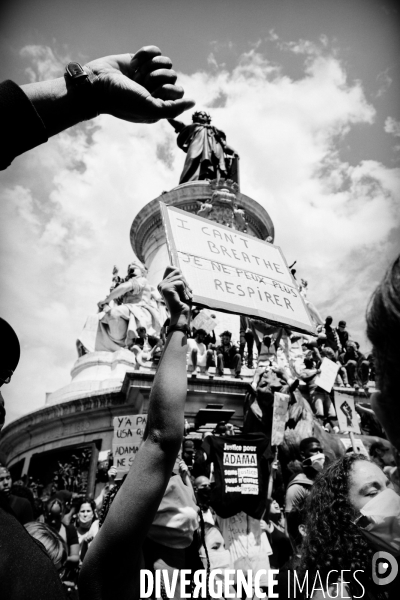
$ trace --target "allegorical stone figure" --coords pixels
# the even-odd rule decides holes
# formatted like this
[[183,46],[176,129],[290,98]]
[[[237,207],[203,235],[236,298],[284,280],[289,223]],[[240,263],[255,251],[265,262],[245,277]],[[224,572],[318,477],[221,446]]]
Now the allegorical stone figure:
[[211,117],[205,112],[195,112],[192,117],[193,124],[186,125],[178,120],[170,119],[169,121],[178,134],[177,145],[187,154],[186,159],[179,183],[184,183],[188,181],[225,178],[239,183],[239,173],[238,166],[239,156],[233,149],[226,144],[226,136],[224,132],[211,125]]
[[103,300],[98,303],[99,313],[88,318],[83,331],[78,340],[78,350],[79,354],[96,351],[108,351],[113,352],[123,348],[130,349],[134,341],[138,337],[137,328],[144,327],[150,335],[158,336],[162,325],[167,316],[157,289],[150,285],[146,277],[146,268],[138,260],[128,265],[128,272],[124,282],[115,279],[115,268],[113,281],[116,285],[112,286],[110,294]]

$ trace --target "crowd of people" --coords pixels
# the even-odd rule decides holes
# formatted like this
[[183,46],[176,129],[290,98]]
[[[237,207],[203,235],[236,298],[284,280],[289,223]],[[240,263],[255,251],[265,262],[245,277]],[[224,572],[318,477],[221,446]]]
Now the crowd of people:
[[[206,573],[204,597],[273,597],[277,587],[281,598],[362,598],[380,600],[399,597],[398,558],[400,554],[400,498],[381,463],[397,459],[400,448],[400,409],[397,384],[399,359],[398,336],[400,329],[400,258],[395,261],[373,296],[367,318],[368,334],[372,343],[376,388],[370,402],[393,449],[393,459],[377,447],[373,460],[352,449],[340,458],[328,460],[323,438],[303,437],[297,450],[297,472],[274,453],[266,432],[241,433],[221,423],[197,448],[183,440],[185,427],[184,410],[187,393],[187,365],[209,367],[212,358],[219,376],[228,368],[239,378],[246,344],[248,366],[252,365],[252,344],[247,326],[240,331],[240,344],[234,345],[231,333],[224,331],[219,347],[206,349],[204,362],[204,332],[196,333],[188,345],[191,289],[178,269],[168,267],[158,288],[170,315],[162,351],[150,394],[147,423],[143,441],[127,476],[118,482],[110,471],[106,491],[98,497],[66,502],[60,490],[49,499],[39,519],[15,493],[7,467],[0,469],[0,597],[9,599],[52,600],[79,595],[80,600],[130,599],[143,597],[141,570],[163,575],[152,597],[185,597],[179,586],[171,592],[171,580],[188,581],[194,591],[199,571]],[[8,81],[0,89],[0,100],[7,125],[0,166],[5,169],[16,156],[81,120],[104,112],[134,122],[153,122],[161,118],[174,118],[194,103],[184,101],[169,60],[156,48],[147,46],[134,55],[108,57],[69,69],[66,78],[20,87]],[[258,369],[272,372],[282,352],[288,362],[287,393],[292,394],[303,380],[316,416],[326,425],[333,420],[332,405],[312,384],[324,356],[339,362],[343,385],[367,384],[372,364],[348,338],[343,321],[335,331],[328,317],[316,343],[296,344],[304,367],[297,377],[289,346],[295,346],[297,340],[283,331],[265,334],[259,349]],[[1,383],[8,383],[19,361],[19,342],[11,326],[0,319],[5,356],[1,365]],[[233,465],[246,465],[238,488]],[[239,573],[261,574],[257,581],[244,582]],[[0,421],[3,426],[5,410],[0,396]],[[278,569],[277,585],[269,574]],[[230,568],[237,577],[224,577]],[[143,346],[150,343],[142,331]],[[212,584],[222,579],[217,592]],[[286,365],[277,365],[282,375]],[[77,86],[73,73],[81,78]]]

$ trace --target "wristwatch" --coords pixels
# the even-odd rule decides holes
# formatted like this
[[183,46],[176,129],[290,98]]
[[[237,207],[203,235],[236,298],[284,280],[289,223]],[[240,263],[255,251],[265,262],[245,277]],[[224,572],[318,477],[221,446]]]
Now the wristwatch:
[[79,86],[84,85],[91,84],[88,74],[78,62],[70,62],[66,67],[65,72],[69,82],[75,86]]
[[83,111],[85,119],[90,119],[98,115],[92,83],[97,77],[93,74],[88,72],[77,62],[70,62],[66,67],[64,76],[66,81],[67,89],[72,91],[76,94],[79,94],[79,98]]

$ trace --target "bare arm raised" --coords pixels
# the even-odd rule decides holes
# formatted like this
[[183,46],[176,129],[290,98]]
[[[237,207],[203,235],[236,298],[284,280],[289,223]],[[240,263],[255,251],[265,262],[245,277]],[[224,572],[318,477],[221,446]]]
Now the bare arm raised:
[[[79,595],[81,600],[131,600],[139,597],[139,575],[141,556],[141,548],[165,490],[182,441],[184,429],[184,407],[187,389],[186,360],[187,340],[184,332],[175,330],[168,333],[165,349],[156,374],[150,396],[146,439],[141,446],[125,481],[112,504],[104,524],[91,545],[84,562],[79,581]],[[190,293],[182,276],[178,270],[169,267],[159,288],[171,313],[171,327],[187,324],[189,309],[187,298]]]

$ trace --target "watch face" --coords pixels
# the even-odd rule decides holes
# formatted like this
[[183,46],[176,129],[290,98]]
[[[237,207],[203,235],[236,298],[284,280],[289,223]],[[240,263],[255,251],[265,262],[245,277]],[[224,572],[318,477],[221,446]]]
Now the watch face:
[[80,64],[76,62],[72,62],[67,65],[66,70],[67,73],[71,78],[74,81],[80,80],[81,78],[84,80],[88,79],[88,76],[86,72],[85,72]]

